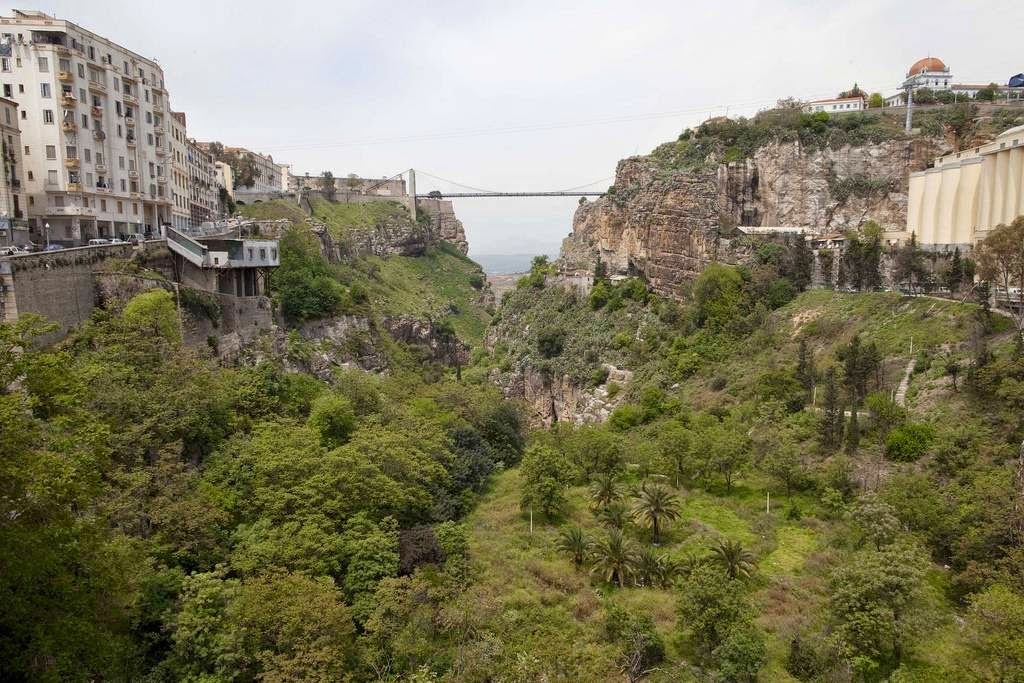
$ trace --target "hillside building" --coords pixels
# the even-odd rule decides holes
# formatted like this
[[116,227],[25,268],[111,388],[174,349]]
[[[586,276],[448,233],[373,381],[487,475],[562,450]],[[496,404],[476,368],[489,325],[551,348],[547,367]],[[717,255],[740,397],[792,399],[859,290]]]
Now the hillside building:
[[189,180],[186,118],[183,112],[170,112],[171,119],[169,144],[171,161],[170,168],[170,189],[172,201],[172,226],[179,230],[186,229],[192,224],[191,213]]
[[211,155],[200,147],[194,139],[186,139],[186,161],[188,177],[188,195],[190,218],[193,226],[217,219],[221,216],[219,184],[217,179],[218,173]]
[[990,229],[1001,223],[1009,223],[1024,213],[1024,126],[1017,126],[1002,133],[993,141],[977,147],[936,158],[933,168],[911,174],[909,186],[908,222],[904,239],[915,233],[918,243],[938,250],[971,247],[984,238]]
[[867,108],[867,100],[862,96],[854,96],[856,97],[824,99],[808,102],[804,107],[804,113],[812,113],[825,112],[831,115],[844,113],[861,112]]
[[10,99],[0,98],[0,136],[3,161],[3,172],[0,178],[0,246],[24,244],[29,241],[28,223],[24,211],[25,204],[22,181],[23,165],[21,135],[18,123],[18,104]]
[[27,201],[26,211],[36,239],[76,245],[90,238],[140,232],[158,233],[172,218],[172,198],[165,181],[169,171],[169,137],[168,94],[160,65],[110,40],[67,21],[40,12],[15,10],[12,17],[0,17],[0,81],[4,94],[18,103],[25,173],[23,185]]

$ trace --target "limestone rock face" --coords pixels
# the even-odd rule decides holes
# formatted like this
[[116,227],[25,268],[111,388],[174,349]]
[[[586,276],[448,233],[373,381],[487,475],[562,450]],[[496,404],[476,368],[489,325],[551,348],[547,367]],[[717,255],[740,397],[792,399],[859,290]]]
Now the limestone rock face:
[[622,393],[613,398],[609,396],[608,386],[612,383],[624,386],[632,379],[632,372],[605,363],[604,367],[608,372],[608,377],[604,384],[591,389],[584,388],[572,382],[568,376],[547,379],[540,371],[529,365],[521,370],[503,374],[495,368],[490,379],[500,387],[507,398],[524,400],[528,408],[528,416],[534,425],[548,427],[559,421],[576,425],[606,422],[611,413],[623,400]]
[[655,291],[667,295],[677,293],[680,283],[695,276],[715,254],[719,219],[716,175],[710,172],[680,172],[664,174],[645,158],[635,157],[621,161],[617,168],[614,194],[580,205],[575,214],[572,233],[563,243],[561,256],[565,269],[592,269],[598,257],[611,273],[643,275]]
[[680,283],[694,278],[713,259],[730,262],[741,256],[732,252],[729,241],[718,238],[736,226],[773,226],[802,227],[815,234],[843,231],[873,220],[887,230],[901,230],[906,226],[909,172],[923,169],[934,156],[950,151],[946,142],[933,138],[915,138],[836,148],[805,148],[798,142],[774,142],[758,149],[749,160],[720,165],[712,170],[675,171],[662,169],[649,157],[632,157],[619,162],[613,191],[599,200],[582,204],[575,213],[571,235],[563,241],[561,257],[563,271],[592,270],[599,257],[611,274],[642,275],[659,295],[678,296]]
[[463,223],[458,219],[454,213],[441,213],[434,218],[435,224],[435,231],[437,239],[453,244],[462,254],[468,254],[468,241],[464,229]]
[[466,365],[470,358],[469,347],[455,337],[444,337],[438,335],[431,322],[406,315],[386,318],[383,322],[384,327],[395,340],[427,349],[432,360],[447,364],[453,364]]

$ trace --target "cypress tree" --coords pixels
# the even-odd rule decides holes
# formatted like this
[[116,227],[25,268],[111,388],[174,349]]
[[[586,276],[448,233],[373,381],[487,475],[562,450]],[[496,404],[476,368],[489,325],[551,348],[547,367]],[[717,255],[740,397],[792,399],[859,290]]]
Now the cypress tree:
[[859,447],[860,435],[858,416],[858,405],[856,402],[851,405],[851,415],[849,425],[846,436],[846,451],[851,454],[855,453]]

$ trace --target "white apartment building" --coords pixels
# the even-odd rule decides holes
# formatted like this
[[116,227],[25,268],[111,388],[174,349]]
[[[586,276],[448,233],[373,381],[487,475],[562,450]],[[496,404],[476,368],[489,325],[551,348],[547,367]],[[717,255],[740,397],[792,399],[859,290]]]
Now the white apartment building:
[[192,226],[190,197],[186,121],[185,114],[181,112],[170,112],[170,185],[172,204],[172,226],[179,230],[184,230]]
[[36,238],[73,245],[95,237],[141,232],[157,234],[172,218],[172,201],[166,180],[169,173],[169,119],[166,115],[168,99],[162,68],[155,62],[71,22],[38,12],[14,10],[11,17],[0,17],[0,85],[18,104],[25,170],[26,209]]
[[18,108],[16,102],[5,98],[0,98],[0,135],[3,163],[3,172],[0,176],[0,246],[25,243],[29,241],[28,224],[24,214],[24,197],[22,193],[22,146],[18,121]]
[[867,108],[865,98],[861,96],[854,97],[825,99],[808,102],[804,107],[804,113],[810,113],[825,112],[831,114],[858,112],[862,112]]
[[221,213],[218,176],[212,156],[198,145],[194,139],[187,139],[186,144],[190,213],[192,225],[196,225],[219,218]]

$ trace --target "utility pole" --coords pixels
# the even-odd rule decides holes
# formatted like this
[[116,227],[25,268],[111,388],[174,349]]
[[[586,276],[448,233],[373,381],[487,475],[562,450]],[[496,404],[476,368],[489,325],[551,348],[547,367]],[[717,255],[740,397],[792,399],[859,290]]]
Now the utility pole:
[[913,89],[912,85],[907,87],[906,117],[905,124],[905,132],[910,133],[912,128],[912,119],[913,97]]

